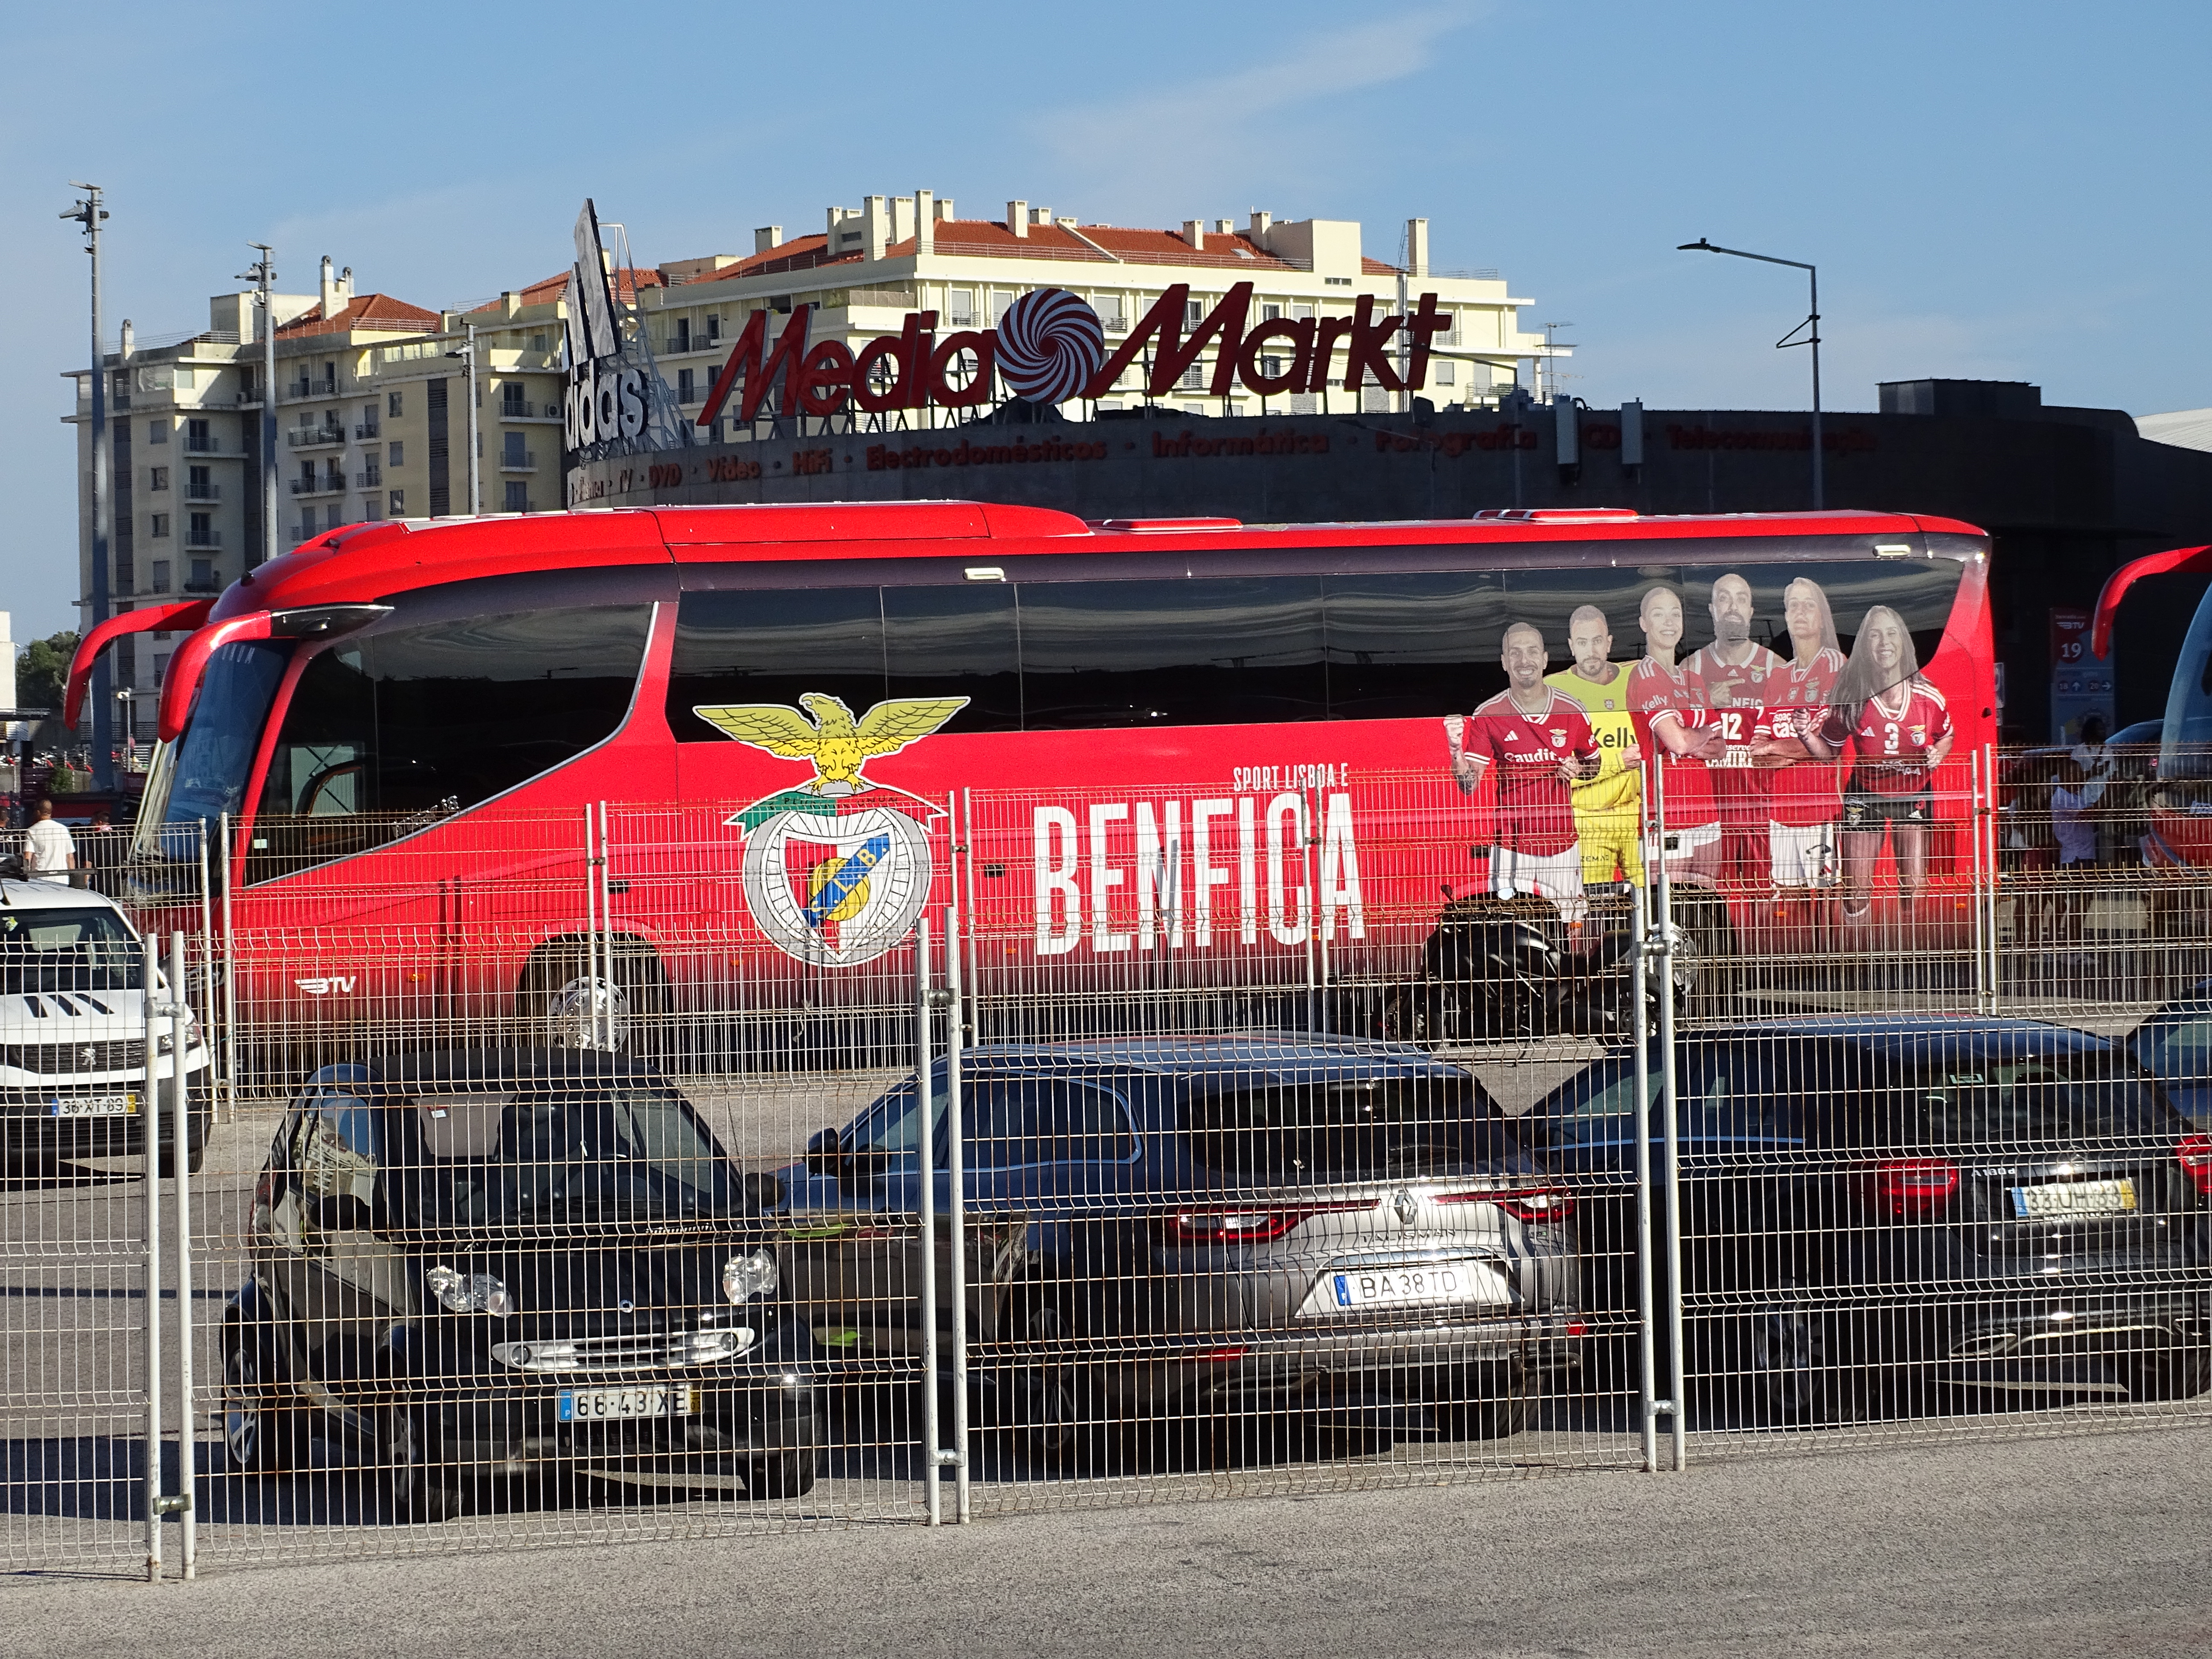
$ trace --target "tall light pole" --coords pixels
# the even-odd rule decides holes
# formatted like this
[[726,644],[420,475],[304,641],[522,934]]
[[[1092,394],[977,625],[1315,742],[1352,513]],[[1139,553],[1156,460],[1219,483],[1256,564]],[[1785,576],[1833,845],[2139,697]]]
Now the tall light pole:
[[263,410],[260,426],[264,525],[260,559],[274,557],[279,546],[279,462],[276,452],[278,427],[275,336],[276,325],[273,310],[274,252],[269,244],[249,243],[262,257],[238,278],[256,282],[259,298],[263,373]]
[[[86,194],[58,217],[82,223],[90,260],[91,337],[91,484],[93,495],[92,583],[86,632],[109,618],[110,575],[108,566],[111,531],[110,457],[106,426],[106,375],[103,343],[100,253],[101,224],[109,216],[102,205],[103,188],[80,181],[70,182]],[[92,763],[94,787],[104,791],[115,787],[111,748],[112,736],[108,670],[104,654],[93,666],[91,692],[93,720]]]
[[[1824,469],[1819,349],[1820,345],[1817,270],[1813,264],[1718,246],[1702,238],[1698,241],[1678,246],[1678,251],[1700,251],[1747,258],[1807,270],[1810,283],[1810,303],[1808,318],[1777,342],[1777,349],[1807,344],[1811,348],[1813,507],[1815,511],[1825,510]],[[1792,338],[1802,331],[1807,337]]]
[[467,473],[470,515],[478,515],[482,514],[477,378],[477,345],[474,325],[466,327],[466,342],[460,349],[447,353],[447,357],[463,361],[467,419]]

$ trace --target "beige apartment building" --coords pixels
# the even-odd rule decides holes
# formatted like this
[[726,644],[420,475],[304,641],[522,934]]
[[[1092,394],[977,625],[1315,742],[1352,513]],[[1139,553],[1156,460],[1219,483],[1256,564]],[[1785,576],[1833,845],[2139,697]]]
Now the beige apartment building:
[[[319,294],[275,295],[279,487],[275,534],[264,524],[260,442],[264,402],[258,297],[249,290],[211,297],[209,329],[185,337],[140,343],[126,321],[118,350],[108,355],[112,504],[109,586],[112,611],[217,594],[252,566],[325,531],[362,521],[468,512],[468,361],[455,355],[473,346],[483,368],[476,387],[479,511],[533,511],[559,506],[561,495],[561,328],[558,303],[525,305],[511,294],[471,313],[427,309],[383,294],[356,294],[349,270],[334,274],[325,258]],[[153,728],[155,691],[173,641],[160,632],[120,641],[112,658],[114,686],[131,693],[131,729],[142,738]],[[80,488],[80,591],[91,593],[92,520],[88,370],[74,373]]]

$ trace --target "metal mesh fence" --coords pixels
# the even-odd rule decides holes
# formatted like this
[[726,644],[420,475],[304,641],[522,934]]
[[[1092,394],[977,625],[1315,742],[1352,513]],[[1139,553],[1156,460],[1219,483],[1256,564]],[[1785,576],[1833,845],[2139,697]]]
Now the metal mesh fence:
[[[142,1560],[149,1497],[191,1496],[202,1560],[710,1533],[1608,1467],[1742,1450],[2202,1419],[2212,1377],[2212,889],[2172,844],[2190,819],[2118,762],[1987,752],[1954,756],[1911,799],[1789,824],[1736,802],[1684,824],[1662,762],[1647,822],[1565,867],[1509,848],[1445,775],[1297,774],[1286,788],[1047,787],[896,801],[611,804],[562,812],[473,812],[363,856],[254,883],[224,830],[175,860],[140,927],[187,935],[187,959],[33,1054],[14,1051],[4,1273],[8,1559],[49,1565]],[[143,1178],[164,1030],[186,1056],[198,1164],[181,1233],[175,1177]],[[79,1085],[88,1048],[135,1074]],[[185,1344],[197,1394],[179,1427]]]

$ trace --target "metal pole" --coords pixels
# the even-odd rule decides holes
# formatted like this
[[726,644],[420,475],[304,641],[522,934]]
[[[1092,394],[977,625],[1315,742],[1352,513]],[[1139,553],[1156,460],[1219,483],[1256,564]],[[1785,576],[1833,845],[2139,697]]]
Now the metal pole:
[[468,326],[465,368],[468,392],[468,479],[471,514],[481,514],[483,508],[480,479],[480,440],[478,429],[478,400],[479,393],[476,329],[472,324]]
[[[72,186],[86,192],[72,209],[58,216],[82,223],[90,260],[91,388],[90,392],[92,526],[92,566],[87,632],[109,618],[111,599],[109,563],[112,526],[111,458],[108,441],[100,258],[101,223],[107,218],[102,187],[73,180]],[[111,750],[113,739],[108,662],[104,653],[94,664],[90,692],[93,719],[92,761],[94,787],[104,791],[115,787]]]
[[146,1531],[146,1577],[150,1583],[161,1577],[161,1462],[162,1457],[160,1183],[162,1152],[155,1072],[155,1021],[157,948],[153,936],[142,937],[142,1026],[145,1082],[138,1104],[142,1121],[145,1206],[144,1379],[146,1391],[145,1466],[143,1498]]
[[974,858],[975,838],[971,793],[964,786],[960,792],[960,853],[963,876],[963,890],[966,896],[964,948],[967,953],[968,969],[963,979],[969,1000],[969,1030],[978,1042],[982,1042],[981,992],[981,988],[976,932],[977,905]]
[[1816,267],[1807,265],[1810,286],[1810,352],[1812,368],[1812,416],[1813,507],[1817,513],[1825,509],[1824,455],[1820,363],[1819,310]]
[[592,998],[590,1031],[592,1042],[599,1040],[599,1030],[597,1006],[597,993],[599,983],[597,859],[595,822],[592,805],[588,802],[583,810],[586,833],[585,863],[586,913],[585,928],[587,958],[586,975],[588,996]]
[[[1657,768],[1657,810],[1661,844],[1659,912],[1660,928],[1662,1083],[1661,1096],[1664,1147],[1666,1285],[1671,1444],[1674,1468],[1680,1472],[1686,1466],[1686,1370],[1683,1347],[1681,1260],[1678,1151],[1676,1024],[1673,971],[1674,927],[1671,902],[1671,881],[1665,863],[1665,765]],[[1640,1139],[1648,1140],[1648,1128]]]
[[946,1098],[951,1250],[953,1437],[951,1453],[955,1478],[957,1521],[964,1524],[971,1519],[968,1381],[969,1371],[964,1214],[964,1156],[963,1110],[961,1002],[962,978],[956,942],[958,937],[957,908],[949,905],[945,912],[946,971],[945,1005],[948,1010],[946,1043],[947,1080]]
[[185,996],[185,934],[179,929],[170,935],[167,1011],[172,1038],[170,1057],[170,1097],[177,1252],[179,1378],[180,1559],[182,1576],[187,1581],[196,1578],[196,1460],[197,1431],[193,1342],[193,1288],[190,1161],[189,1082],[185,1066],[191,1007]]
[[279,461],[276,452],[278,428],[275,336],[277,325],[273,313],[273,253],[270,245],[250,243],[262,256],[243,276],[254,278],[259,299],[262,356],[262,414],[259,441],[264,530],[260,550],[247,549],[247,568],[275,556],[280,544],[279,506]]
[[215,1000],[212,900],[210,881],[207,822],[204,817],[198,823],[201,912],[200,951],[204,976],[199,1003],[204,1041],[210,1054],[210,1107],[213,1121],[222,1121],[222,1101],[216,1096],[213,1060],[214,1033],[216,1024]]
[[927,915],[917,921],[915,930],[915,1012],[917,1144],[919,1207],[922,1394],[922,1449],[927,1525],[942,1524],[937,1372],[933,1107],[931,1049],[930,933]]
[[615,969],[616,945],[611,915],[612,883],[610,874],[610,841],[607,805],[603,800],[599,804],[597,877],[599,891],[599,917],[602,931],[604,949],[605,1025],[602,1030],[597,1024],[601,999],[595,994],[592,1000],[596,1031],[606,1052],[613,1052],[616,1038],[615,1000],[617,985]]
[[1637,1153],[1638,1341],[1640,1364],[1639,1411],[1644,1470],[1657,1471],[1653,1265],[1652,1253],[1649,1101],[1650,1096],[1648,992],[1650,957],[1653,948],[1649,889],[1640,883],[1632,884],[1637,947],[1633,960],[1632,1033],[1634,1044],[1634,1115]]
[[1970,756],[1972,807],[1968,822],[1972,837],[1971,883],[1972,912],[1973,986],[1977,1012],[1986,1014],[1990,1010],[1984,971],[1986,965],[1981,896],[1984,876],[1980,816],[1982,809],[1981,754],[1978,750]]
[[234,1112],[238,1092],[236,982],[237,962],[232,901],[232,841],[229,816],[227,811],[218,816],[221,846],[222,945],[222,1028],[226,1096]]
[[2002,992],[2002,970],[1997,931],[1997,893],[2000,866],[1997,754],[1995,744],[1984,745],[1982,773],[1986,782],[1988,804],[1984,865],[1990,878],[1981,902],[1985,910],[1984,932],[1988,955],[1987,983],[1990,988],[1990,1012],[1996,1013]]

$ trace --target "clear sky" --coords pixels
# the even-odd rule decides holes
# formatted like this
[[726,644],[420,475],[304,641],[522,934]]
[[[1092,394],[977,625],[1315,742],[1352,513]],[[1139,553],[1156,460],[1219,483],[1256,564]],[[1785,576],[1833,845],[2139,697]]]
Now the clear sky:
[[2154,411],[2212,404],[2212,316],[2206,306],[2212,3],[2123,0],[2089,8],[2033,0],[1859,0],[1848,7],[1781,0],[1458,0],[1458,3],[1000,5],[845,4],[826,9],[662,4],[196,5],[116,3],[0,8],[0,197],[11,232],[0,288],[12,338],[0,403],[0,597],[19,641],[75,623],[75,486],[61,372],[87,359],[86,277],[67,180],[88,178],[109,190],[106,318],[155,337],[207,325],[206,299],[246,267],[248,240],[274,243],[283,290],[310,293],[324,252],[372,289],[431,307],[476,301],[564,269],[580,198],[626,225],[641,263],[750,248],[752,226],[818,228],[826,204],[932,187],[969,216],[999,216],[1008,197],[1114,223],[1168,225],[1248,212],[1363,220],[1370,253],[1394,258],[1404,218],[1427,216],[1437,268],[1497,266],[1532,304],[1523,322],[1571,321],[1573,392],[1596,405],[1640,397],[1651,407],[1803,407],[1806,354],[1772,349],[1805,309],[1801,274],[1673,250],[1698,237],[1820,264],[1829,407],[1872,408],[1877,380],[1936,375],[2034,380],[2050,401]]

